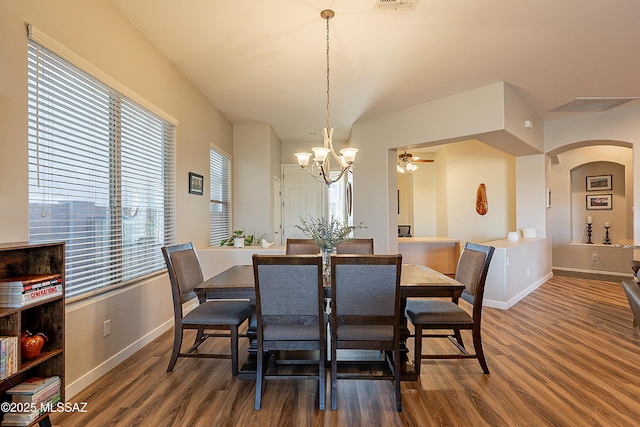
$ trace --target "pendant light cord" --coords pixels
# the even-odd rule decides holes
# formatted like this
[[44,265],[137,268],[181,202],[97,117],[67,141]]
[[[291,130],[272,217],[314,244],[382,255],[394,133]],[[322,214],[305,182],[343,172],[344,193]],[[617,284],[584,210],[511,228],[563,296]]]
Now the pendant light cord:
[[326,49],[327,55],[326,65],[327,85],[327,101],[326,105],[327,113],[327,123],[326,127],[328,133],[330,130],[330,78],[329,55],[329,23],[330,15],[326,19],[327,35],[326,39],[327,41],[327,45]]

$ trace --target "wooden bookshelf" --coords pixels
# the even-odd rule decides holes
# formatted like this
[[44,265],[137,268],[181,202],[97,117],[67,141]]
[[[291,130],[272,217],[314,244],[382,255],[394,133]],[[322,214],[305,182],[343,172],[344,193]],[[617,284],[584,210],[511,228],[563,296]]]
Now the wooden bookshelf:
[[[16,373],[0,381],[0,401],[10,401],[7,390],[29,378],[39,376],[59,376],[61,380],[61,401],[64,401],[65,378],[64,343],[65,319],[64,289],[65,281],[65,250],[64,243],[16,243],[12,244],[0,244],[0,279],[21,276],[39,274],[60,274],[62,280],[63,294],[41,300],[19,307],[0,307],[0,336],[18,336],[18,369]],[[20,336],[27,330],[33,333],[43,332],[48,338],[40,354],[33,360],[23,361],[20,352]],[[48,413],[35,420],[32,425],[49,425]]]

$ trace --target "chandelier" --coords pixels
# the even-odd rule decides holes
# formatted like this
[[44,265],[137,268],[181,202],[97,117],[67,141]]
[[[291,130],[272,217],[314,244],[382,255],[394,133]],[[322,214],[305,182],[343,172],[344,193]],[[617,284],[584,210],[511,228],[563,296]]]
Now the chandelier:
[[[324,143],[322,147],[316,147],[310,148],[314,153],[303,152],[295,153],[298,163],[302,169],[308,172],[319,182],[329,185],[338,180],[348,171],[355,160],[356,153],[358,152],[358,148],[348,147],[340,150],[341,157],[335,152],[332,142],[333,128],[330,127],[330,78],[329,55],[329,20],[335,16],[334,11],[326,9],[322,11],[320,15],[326,22],[327,35],[326,38],[326,77],[326,107],[327,113],[326,128],[323,129]],[[340,168],[339,174],[334,178],[331,177],[331,157],[333,157]],[[311,156],[314,156],[312,165],[308,167]]]

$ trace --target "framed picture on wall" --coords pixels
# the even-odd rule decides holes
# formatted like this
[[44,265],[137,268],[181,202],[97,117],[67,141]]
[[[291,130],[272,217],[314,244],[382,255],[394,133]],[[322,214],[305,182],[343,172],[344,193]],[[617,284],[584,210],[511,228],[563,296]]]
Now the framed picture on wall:
[[602,175],[598,176],[586,176],[586,191],[593,191],[612,190],[612,175]]
[[203,184],[204,180],[203,176],[189,171],[189,193],[199,195],[203,195]]
[[612,210],[612,194],[603,194],[599,195],[586,195],[586,210]]

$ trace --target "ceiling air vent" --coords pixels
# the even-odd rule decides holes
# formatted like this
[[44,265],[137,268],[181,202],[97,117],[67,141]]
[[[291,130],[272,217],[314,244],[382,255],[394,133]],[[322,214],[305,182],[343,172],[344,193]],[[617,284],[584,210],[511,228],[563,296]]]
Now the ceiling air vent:
[[415,9],[418,0],[377,0],[376,7],[380,9],[408,10]]
[[639,97],[578,97],[573,100],[550,111],[553,112],[602,112],[621,105],[625,103],[639,99]]

